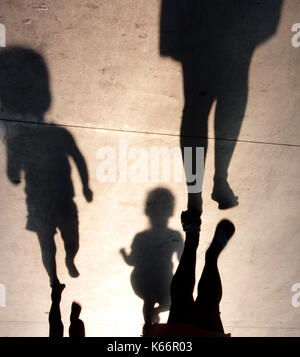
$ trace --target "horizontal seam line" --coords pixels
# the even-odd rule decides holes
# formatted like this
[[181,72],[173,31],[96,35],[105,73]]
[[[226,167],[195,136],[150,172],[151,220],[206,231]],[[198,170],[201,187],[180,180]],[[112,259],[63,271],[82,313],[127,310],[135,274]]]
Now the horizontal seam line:
[[111,128],[97,127],[93,126],[73,125],[68,124],[44,123],[25,121],[8,119],[4,118],[0,118],[0,122],[1,121],[26,124],[37,125],[53,126],[62,127],[81,129],[99,130],[103,130],[115,132],[129,133],[138,134],[144,134],[162,136],[178,137],[187,138],[215,140],[223,141],[227,141],[241,143],[255,144],[270,145],[278,146],[295,147],[299,148],[300,144],[289,144],[285,143],[267,142],[260,141],[242,140],[238,140],[223,138],[207,137],[195,136],[181,135],[166,133],[160,133],[143,131],[133,130],[128,130]]

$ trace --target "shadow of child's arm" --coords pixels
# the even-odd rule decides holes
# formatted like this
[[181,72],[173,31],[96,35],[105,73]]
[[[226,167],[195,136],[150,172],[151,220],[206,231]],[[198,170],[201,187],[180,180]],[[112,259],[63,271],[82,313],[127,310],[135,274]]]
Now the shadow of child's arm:
[[124,260],[128,265],[133,266],[134,264],[132,256],[132,254],[128,255],[123,247],[122,249],[121,247],[120,251],[119,251],[122,256]]
[[89,187],[89,179],[87,167],[85,160],[83,156],[77,146],[73,138],[70,133],[70,141],[68,149],[68,151],[70,155],[73,159],[76,165],[81,178],[82,183],[83,187],[83,193],[87,201],[87,202],[91,202],[93,199],[93,193]]
[[14,184],[15,185],[20,184],[21,180],[21,172],[22,166],[21,162],[20,157],[13,149],[13,143],[10,142],[12,141],[8,139],[7,144],[7,168],[6,166],[7,172],[7,176],[10,182]]

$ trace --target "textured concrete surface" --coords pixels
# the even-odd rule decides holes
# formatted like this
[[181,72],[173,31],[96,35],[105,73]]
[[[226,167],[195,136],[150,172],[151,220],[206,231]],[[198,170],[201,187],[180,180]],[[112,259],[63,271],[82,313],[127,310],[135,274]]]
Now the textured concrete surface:
[[[48,315],[51,303],[48,277],[42,264],[41,253],[36,233],[26,229],[27,211],[24,176],[18,186],[8,180],[6,147],[9,136],[26,130],[50,137],[51,123],[66,130],[73,138],[86,163],[89,175],[89,186],[93,193],[93,202],[87,202],[83,196],[81,180],[74,162],[70,159],[71,173],[79,219],[80,248],[75,260],[80,274],[78,278],[70,278],[64,263],[64,248],[59,232],[55,235],[58,276],[66,285],[61,304],[62,316],[67,336],[71,303],[74,299],[82,304],[81,318],[85,323],[87,336],[140,336],[143,324],[142,301],[134,292],[130,280],[132,269],[122,258],[119,250],[124,247],[128,254],[135,235],[150,230],[150,223],[145,211],[147,196],[152,190],[163,186],[174,195],[175,205],[167,227],[178,237],[183,236],[180,224],[180,212],[187,208],[186,182],[150,182],[99,182],[97,174],[101,160],[96,156],[99,149],[110,145],[119,156],[120,141],[131,147],[138,146],[148,151],[154,146],[179,147],[182,111],[184,106],[183,73],[180,62],[160,54],[160,1],[133,0],[57,1],[2,0],[0,4],[0,22],[6,26],[7,45],[31,48],[43,57],[48,67],[51,102],[43,123],[34,123],[35,118],[13,114],[2,107],[0,159],[1,191],[0,226],[0,282],[6,287],[6,307],[0,307],[0,336],[48,336]],[[198,254],[197,277],[201,274],[204,253],[212,238],[216,224],[225,216],[236,225],[236,234],[220,258],[219,266],[223,285],[221,314],[225,330],[235,336],[300,336],[300,307],[292,306],[292,286],[300,281],[299,199],[300,193],[299,139],[300,135],[299,81],[300,49],[292,46],[292,24],[300,22],[300,3],[296,0],[284,0],[282,5],[278,27],[275,33],[255,48],[250,64],[248,101],[241,130],[229,169],[230,186],[239,197],[239,205],[226,211],[219,210],[216,202],[211,199],[214,171],[214,138],[213,117],[215,104],[210,112],[208,126],[208,148],[203,190],[203,224]],[[15,157],[27,151],[25,145],[17,148]],[[48,151],[43,148],[39,160],[44,161]],[[161,321],[167,321],[168,311],[160,314]],[[178,261],[175,253],[172,259],[174,272]],[[168,229],[161,227],[162,234]]]

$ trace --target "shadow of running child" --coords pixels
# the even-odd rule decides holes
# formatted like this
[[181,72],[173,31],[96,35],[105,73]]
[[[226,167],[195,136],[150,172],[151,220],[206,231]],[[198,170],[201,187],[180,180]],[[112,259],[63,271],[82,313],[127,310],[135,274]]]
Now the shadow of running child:
[[87,166],[85,160],[72,136],[67,130],[52,123],[45,125],[44,116],[51,104],[51,95],[49,85],[49,74],[43,57],[33,50],[19,47],[7,48],[0,52],[0,96],[1,104],[11,118],[18,117],[12,122],[7,121],[7,174],[9,181],[15,185],[20,184],[24,174],[27,209],[28,213],[26,229],[37,233],[41,250],[43,264],[48,274],[51,287],[60,284],[57,274],[55,257],[56,251],[54,236],[58,228],[63,239],[66,255],[65,262],[70,276],[75,278],[79,276],[74,260],[79,248],[78,214],[76,205],[73,199],[75,194],[71,176],[71,168],[69,159],[73,160],[81,177],[83,193],[88,202],[92,201],[93,194],[89,187],[89,180]]

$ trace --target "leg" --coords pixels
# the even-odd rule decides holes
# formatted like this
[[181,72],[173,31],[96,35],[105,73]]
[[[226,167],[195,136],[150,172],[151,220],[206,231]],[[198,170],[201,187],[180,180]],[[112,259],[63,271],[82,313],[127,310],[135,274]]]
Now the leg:
[[154,303],[153,316],[152,321],[157,323],[161,320],[159,314],[170,310],[171,302],[170,291],[170,287],[173,276],[173,275],[170,271],[170,274],[161,274],[160,279],[156,280],[157,285],[155,291],[155,303],[157,304],[156,308]]
[[218,269],[217,262],[219,255],[233,234],[235,229],[231,222],[224,220],[218,224],[214,238],[206,253],[205,260],[205,264],[198,286],[198,295],[195,304],[196,314],[194,324],[200,328],[220,332],[224,332],[223,326],[220,317],[219,306],[222,296],[222,287],[221,280]]
[[[195,173],[196,164],[195,147],[204,147],[204,161],[206,157],[208,139],[207,141],[207,124],[209,115],[214,99],[212,91],[209,85],[210,81],[209,75],[209,71],[204,71],[201,65],[198,63],[198,59],[190,59],[183,62],[184,84],[185,105],[183,112],[180,137],[180,142],[183,158],[184,160],[184,147],[193,147],[193,160],[192,164],[193,170]],[[201,212],[202,210],[202,201],[201,192],[189,192],[188,197],[188,209],[196,209]],[[186,176],[187,178],[192,174],[186,171]],[[189,187],[189,182],[186,183]]]
[[189,312],[190,306],[194,303],[193,294],[195,283],[196,250],[198,245],[197,238],[194,233],[187,233],[183,252],[178,266],[176,272],[173,277],[170,290],[171,296],[171,304],[169,317],[168,322],[186,322],[190,319]]
[[[182,255],[178,266],[176,272],[173,277],[170,290],[171,294],[171,304],[168,322],[182,322],[189,323],[191,318],[192,310],[191,311],[194,301],[193,294],[195,283],[196,252],[199,242],[199,232],[186,232],[186,238]],[[199,220],[199,227],[200,225],[200,218]]]
[[61,294],[65,286],[63,283],[52,288],[51,299],[52,299],[52,303],[49,315],[49,337],[59,338],[63,337],[63,333],[64,327],[61,318],[60,308]]
[[220,317],[219,306],[222,296],[222,286],[220,277],[217,265],[217,258],[212,256],[206,255],[205,265],[198,285],[198,296],[195,302],[195,307],[197,314],[195,325],[200,328],[220,332],[224,332],[222,324]]
[[158,322],[157,321],[153,321],[155,316],[154,316],[155,314],[154,309],[155,301],[151,299],[144,299],[143,310],[144,321],[146,326],[147,326],[154,322]]
[[66,254],[66,258],[65,260],[69,273],[71,277],[78,277],[79,273],[74,263],[75,257],[79,249],[79,242],[78,221],[76,207],[73,207],[71,213],[62,217],[60,222],[59,227],[64,244]]
[[159,314],[159,313],[167,311],[170,309],[171,302],[170,291],[170,286],[172,281],[173,275],[174,274],[169,274],[171,275],[167,278],[165,280],[161,286],[161,293],[157,295],[157,300],[155,301],[159,304],[158,305],[155,309],[155,313]]
[[246,107],[248,90],[247,85],[247,73],[243,74],[237,87],[233,89],[223,90],[217,102],[215,117],[215,164],[214,187],[212,197],[215,200],[219,203],[219,209],[225,209],[238,205],[237,197],[235,197],[227,181],[228,175],[228,168],[236,145],[245,111]]
[[41,231],[37,233],[41,249],[42,257],[43,264],[46,270],[50,280],[50,285],[53,286],[59,284],[59,281],[57,276],[56,265],[55,254],[56,256],[56,248],[54,239],[54,235],[50,230],[48,231]]

